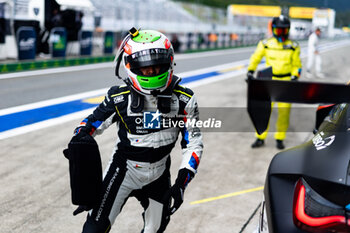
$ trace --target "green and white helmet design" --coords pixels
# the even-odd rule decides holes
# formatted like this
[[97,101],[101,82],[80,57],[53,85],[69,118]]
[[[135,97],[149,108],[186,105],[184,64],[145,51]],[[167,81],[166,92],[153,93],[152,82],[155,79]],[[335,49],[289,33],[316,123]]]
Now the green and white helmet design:
[[[125,41],[123,57],[123,64],[128,76],[127,84],[131,85],[136,91],[142,94],[152,94],[156,92],[160,93],[168,87],[171,82],[173,73],[174,55],[173,48],[168,38],[163,34],[157,31],[151,30],[140,30],[131,35],[129,39]],[[149,75],[145,74],[144,68],[151,68],[156,67],[158,73]]]

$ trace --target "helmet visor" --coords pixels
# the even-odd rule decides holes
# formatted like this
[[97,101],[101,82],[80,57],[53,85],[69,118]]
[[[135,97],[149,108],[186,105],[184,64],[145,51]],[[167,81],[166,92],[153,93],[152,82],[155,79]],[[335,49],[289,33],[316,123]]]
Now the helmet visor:
[[152,66],[160,66],[161,68],[162,69],[158,72],[160,73],[164,73],[169,69],[172,62],[172,53],[170,49],[165,49],[155,48],[153,49],[143,50],[132,54],[126,57],[126,61],[125,62],[130,65],[130,70],[135,74],[144,76],[140,69],[141,68]]
[[274,27],[273,30],[273,34],[276,36],[284,36],[288,35],[289,31],[289,28],[280,28]]

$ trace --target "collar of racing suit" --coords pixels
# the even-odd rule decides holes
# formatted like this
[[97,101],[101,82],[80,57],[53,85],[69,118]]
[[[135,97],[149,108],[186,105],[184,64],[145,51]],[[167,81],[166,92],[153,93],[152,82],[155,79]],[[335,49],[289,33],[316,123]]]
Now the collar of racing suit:
[[[171,109],[170,109],[172,93],[174,89],[179,83],[182,79],[174,75],[173,76],[171,82],[166,90],[156,95],[157,101],[158,99],[157,106],[157,107],[161,113],[169,113]],[[132,88],[130,88],[131,94],[131,108],[132,112],[137,113],[142,112],[142,111],[144,107],[144,96],[138,93]]]

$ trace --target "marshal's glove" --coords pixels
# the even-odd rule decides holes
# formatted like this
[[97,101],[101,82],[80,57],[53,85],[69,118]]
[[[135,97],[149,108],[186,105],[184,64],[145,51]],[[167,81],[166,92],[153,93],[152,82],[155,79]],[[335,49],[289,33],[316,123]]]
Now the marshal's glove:
[[165,203],[169,203],[170,200],[171,202],[171,198],[174,199],[173,204],[170,208],[169,211],[169,215],[171,215],[176,212],[183,202],[184,198],[184,192],[187,185],[191,180],[194,176],[194,173],[188,169],[184,168],[179,170],[177,179],[176,179],[175,183],[168,191],[165,195],[163,199],[164,204]]
[[291,76],[291,81],[298,81],[298,77],[296,76]]
[[247,79],[253,79],[254,77],[254,71],[250,70],[251,71],[248,71],[246,75],[247,75]]

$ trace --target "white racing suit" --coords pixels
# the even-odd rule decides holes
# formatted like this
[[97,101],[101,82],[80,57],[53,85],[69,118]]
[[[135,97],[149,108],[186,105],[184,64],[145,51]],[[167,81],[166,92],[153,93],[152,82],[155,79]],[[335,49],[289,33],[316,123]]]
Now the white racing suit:
[[309,36],[308,43],[308,52],[307,71],[310,72],[311,72],[313,64],[315,64],[315,69],[316,75],[320,75],[322,72],[321,68],[322,64],[321,55],[320,57],[319,50],[319,39],[315,32],[314,32]]
[[144,97],[144,106],[142,111],[136,113],[131,110],[131,92],[129,86],[113,86],[108,92],[103,102],[96,108],[92,114],[82,121],[76,131],[84,130],[93,136],[102,133],[107,127],[116,122],[118,129],[118,140],[116,144],[115,151],[104,173],[103,190],[99,204],[90,211],[83,228],[83,233],[93,233],[108,232],[129,197],[134,196],[139,200],[144,209],[143,217],[144,221],[143,233],[163,232],[170,219],[168,212],[170,202],[164,203],[163,196],[171,188],[170,173],[170,153],[180,133],[182,134],[181,144],[182,148],[182,161],[180,169],[187,168],[195,174],[202,154],[202,137],[199,129],[192,124],[187,124],[183,127],[174,127],[182,124],[167,123],[166,128],[161,119],[176,117],[181,121],[191,121],[198,118],[198,107],[195,97],[190,89],[176,85],[172,92],[171,99],[171,112],[161,116],[153,115],[156,121],[151,121],[155,125],[150,129],[144,126],[143,122],[153,120],[144,116],[149,114],[148,111],[157,113],[157,97],[151,96]]

